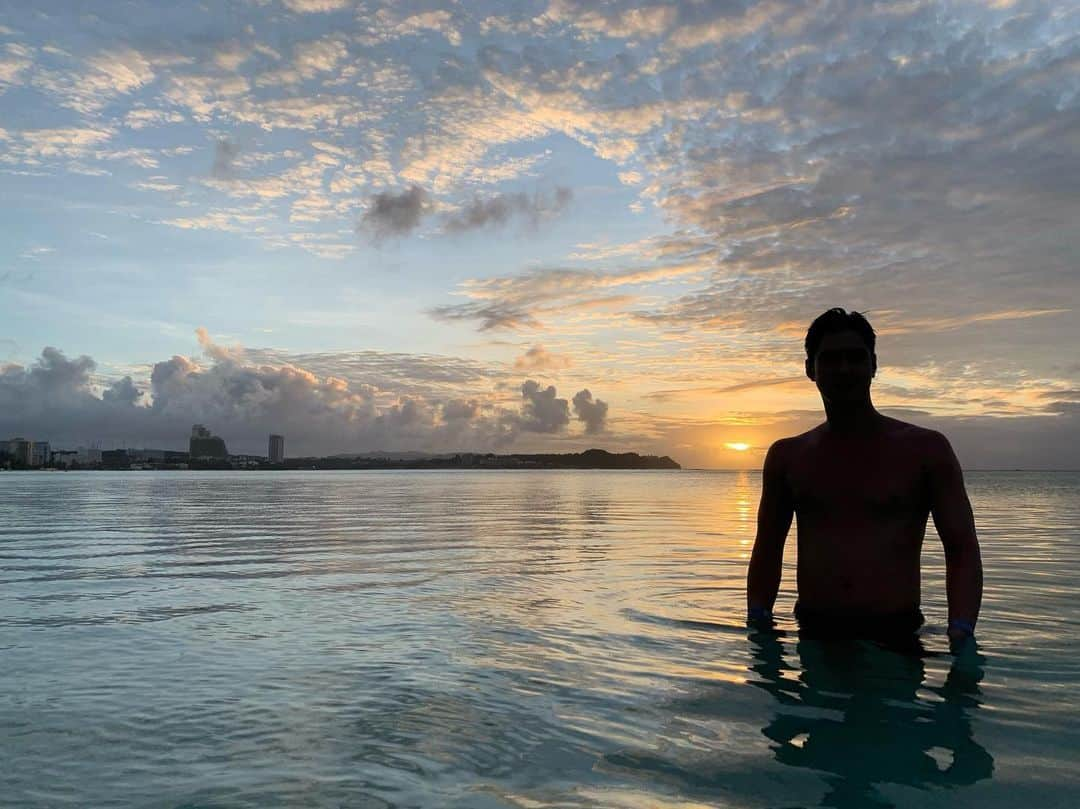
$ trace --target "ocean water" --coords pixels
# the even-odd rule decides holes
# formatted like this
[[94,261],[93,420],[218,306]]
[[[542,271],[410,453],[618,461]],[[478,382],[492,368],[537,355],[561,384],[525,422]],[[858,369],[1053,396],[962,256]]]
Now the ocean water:
[[795,536],[789,542],[775,633],[750,632],[743,626],[745,570],[753,536],[760,477],[749,472],[386,471],[255,473],[1,473],[0,493],[0,805],[7,807],[634,807],[1074,807],[1080,805],[1080,697],[1080,473],[968,473],[987,575],[978,649],[954,657],[946,651],[943,553],[931,523],[923,553],[924,656],[904,656],[868,643],[827,644],[799,639],[789,615],[794,599]]

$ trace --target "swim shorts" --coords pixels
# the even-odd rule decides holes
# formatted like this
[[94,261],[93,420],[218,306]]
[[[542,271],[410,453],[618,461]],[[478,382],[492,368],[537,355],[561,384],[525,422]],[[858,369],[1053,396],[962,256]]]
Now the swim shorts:
[[890,640],[914,635],[926,620],[919,608],[899,612],[876,614],[846,611],[809,609],[796,602],[794,612],[802,637],[827,639],[838,638],[857,638],[877,640]]

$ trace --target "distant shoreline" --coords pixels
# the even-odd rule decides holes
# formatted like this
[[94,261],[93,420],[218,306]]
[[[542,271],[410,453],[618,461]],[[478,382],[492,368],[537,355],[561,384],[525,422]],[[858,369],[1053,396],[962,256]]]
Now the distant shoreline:
[[668,456],[640,455],[634,452],[614,453],[599,449],[590,449],[580,453],[532,454],[457,453],[442,455],[400,454],[342,455],[326,457],[309,457],[289,458],[278,464],[271,464],[268,460],[249,456],[234,456],[227,458],[198,458],[193,461],[157,462],[124,455],[121,461],[102,464],[31,468],[26,471],[181,471],[189,470],[218,471],[361,470],[416,470],[425,469],[448,470],[493,469],[507,470],[522,469],[681,470],[681,465]]

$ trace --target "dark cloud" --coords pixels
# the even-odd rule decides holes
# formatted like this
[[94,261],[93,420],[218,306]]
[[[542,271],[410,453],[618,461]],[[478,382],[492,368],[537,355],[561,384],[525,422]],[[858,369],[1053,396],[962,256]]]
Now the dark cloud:
[[571,189],[560,186],[551,196],[538,192],[531,195],[523,192],[494,196],[487,199],[476,197],[459,212],[445,218],[444,227],[447,232],[458,233],[495,225],[502,225],[513,219],[519,219],[534,228],[543,221],[558,215],[569,205],[573,196]]
[[103,400],[107,402],[120,404],[132,405],[136,404],[142,395],[142,392],[136,388],[130,376],[126,376],[115,382],[103,391],[102,396]]
[[429,193],[415,184],[403,191],[397,192],[389,191],[376,194],[372,199],[367,210],[361,218],[360,229],[370,235],[375,242],[391,237],[407,235],[417,228],[430,206],[430,198]]
[[[537,192],[530,194],[523,192],[498,195],[486,198],[475,197],[456,213],[444,216],[442,220],[444,232],[456,234],[492,226],[502,226],[514,220],[523,222],[527,227],[534,228],[544,221],[560,214],[571,202],[573,195],[569,188],[559,187],[551,194]],[[393,237],[408,235],[418,228],[425,217],[431,214],[433,207],[431,195],[419,186],[413,185],[401,192],[386,191],[374,196],[359,223],[359,230],[367,234],[376,242]]]
[[240,146],[226,139],[220,139],[215,142],[214,159],[211,172],[213,177],[220,179],[229,179],[233,176],[234,164],[240,153]]
[[566,399],[557,398],[556,388],[552,386],[543,389],[535,380],[528,380],[522,384],[522,397],[524,401],[520,421],[521,428],[527,431],[541,433],[555,433],[564,429],[569,423],[569,405]]
[[540,328],[541,324],[534,315],[524,309],[510,304],[500,303],[492,304],[477,302],[471,303],[442,305],[429,310],[428,314],[437,320],[449,322],[460,321],[478,321],[480,331],[503,329],[514,330],[528,328]]
[[577,418],[585,424],[585,432],[589,435],[594,435],[604,431],[608,410],[608,403],[598,399],[594,400],[591,392],[587,389],[583,389],[573,396],[573,407]]

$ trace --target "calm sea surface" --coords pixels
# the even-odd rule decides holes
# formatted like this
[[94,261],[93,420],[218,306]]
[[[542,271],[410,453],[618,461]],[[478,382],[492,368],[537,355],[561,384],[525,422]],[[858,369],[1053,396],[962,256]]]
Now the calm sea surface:
[[756,474],[689,472],[407,472],[259,473],[0,473],[0,805],[7,807],[680,807],[1080,807],[1080,604],[1080,473],[969,473],[968,478],[987,570],[979,649],[956,657],[946,653],[943,552],[931,524],[923,554],[924,657],[908,657],[864,643],[829,645],[797,639],[793,623],[795,543],[789,540],[776,634],[750,633],[743,625],[745,568],[753,536],[759,481]]

